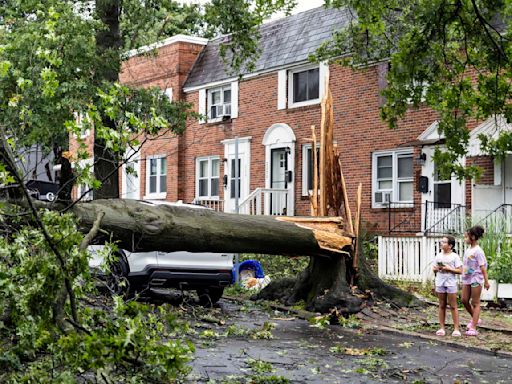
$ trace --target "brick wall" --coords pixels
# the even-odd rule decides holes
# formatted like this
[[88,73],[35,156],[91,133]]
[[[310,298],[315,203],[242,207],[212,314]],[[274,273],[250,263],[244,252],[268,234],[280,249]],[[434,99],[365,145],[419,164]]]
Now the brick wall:
[[[150,52],[146,54],[132,57],[123,63],[120,81],[131,86],[150,87],[157,87],[163,90],[169,88],[173,89],[173,100],[177,101],[185,99],[182,90],[188,74],[203,46],[199,44],[184,42],[178,42],[159,48],[157,52]],[[167,191],[166,200],[175,201],[179,199],[179,185],[178,176],[180,171],[179,166],[180,149],[182,139],[171,133],[162,136],[154,137],[144,136],[138,140],[142,143],[140,154],[140,177],[141,184],[140,195],[142,199],[146,194],[146,173],[147,157],[161,155],[167,156]]]
[[[282,110],[277,110],[277,96],[278,86],[276,72],[241,81],[239,85],[239,117],[227,122],[200,124],[194,120],[188,121],[185,133],[180,138],[169,134],[158,138],[140,138],[144,143],[141,153],[141,197],[145,197],[146,160],[149,155],[167,155],[167,200],[174,201],[180,199],[190,203],[195,197],[196,158],[215,155],[223,159],[225,151],[221,140],[251,136],[250,190],[265,186],[265,147],[262,142],[265,133],[273,124],[280,123],[290,126],[296,137],[294,178],[296,215],[308,215],[310,211],[308,197],[302,197],[302,149],[304,144],[310,144],[311,125],[315,125],[319,133],[321,109],[319,104]],[[355,209],[357,187],[360,181],[363,186],[362,221],[369,223],[369,229],[378,232],[387,231],[388,213],[386,208],[375,209],[371,207],[372,188],[371,171],[372,152],[380,150],[394,149],[413,141],[436,120],[437,115],[427,108],[411,109],[399,123],[397,128],[392,130],[380,119],[379,104],[379,88],[377,66],[356,71],[336,65],[330,65],[330,85],[333,96],[335,125],[334,137],[341,155],[351,208]],[[158,49],[158,54],[132,57],[123,64],[120,80],[126,84],[145,87],[156,86],[162,89],[172,87],[174,100],[183,100],[191,103],[198,111],[198,91],[183,94],[182,87],[191,68],[202,48],[199,44],[179,42]],[[484,158],[474,160],[486,170],[480,183],[493,183],[492,161]],[[414,207],[421,207],[421,194],[415,190],[421,167],[414,162]],[[411,220],[420,223],[420,210],[405,209],[397,212],[397,218],[415,215]],[[471,205],[470,184],[467,184],[467,204]],[[225,161],[220,161],[220,177],[224,174]],[[415,159],[419,155],[420,149],[416,147],[413,154]],[[221,181],[220,198],[225,198]]]
[[[180,152],[180,177],[179,198],[189,202],[195,198],[195,157],[209,155],[219,155],[222,159],[224,150],[221,140],[239,137],[251,136],[251,170],[250,190],[265,186],[265,148],[262,142],[266,130],[274,124],[281,123],[289,125],[297,137],[294,172],[296,205],[295,215],[309,215],[309,199],[302,197],[302,147],[311,136],[310,126],[315,124],[319,133],[321,113],[320,104],[316,105],[282,110],[277,110],[277,72],[240,82],[239,89],[239,117],[227,123],[201,124],[190,121],[183,138],[183,146]],[[347,68],[330,65],[330,84],[334,102],[335,138],[343,160],[343,169],[347,182],[348,195],[354,211],[358,183],[363,182],[362,220],[375,223],[374,230],[387,230],[387,209],[371,209],[371,160],[372,152],[378,150],[393,149],[404,143],[415,140],[436,118],[435,112],[425,109],[410,111],[395,131],[391,130],[379,117],[378,79],[375,66],[355,72]],[[198,91],[187,94],[186,100],[194,104],[197,111]],[[420,202],[421,197],[419,193],[415,192],[415,202]],[[415,174],[420,169],[415,164]],[[221,176],[224,171],[221,164]]]

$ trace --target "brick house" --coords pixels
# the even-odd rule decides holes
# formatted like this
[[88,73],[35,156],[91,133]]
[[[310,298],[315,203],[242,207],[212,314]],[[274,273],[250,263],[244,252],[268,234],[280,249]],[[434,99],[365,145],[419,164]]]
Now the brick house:
[[[121,198],[178,200],[201,203],[226,212],[235,212],[237,204],[241,213],[310,215],[308,192],[311,188],[311,125],[320,126],[321,111],[320,103],[324,90],[324,79],[328,75],[334,102],[335,140],[342,156],[349,198],[355,206],[357,184],[363,183],[362,218],[372,231],[413,233],[430,230],[457,230],[466,212],[477,212],[484,215],[512,201],[512,157],[499,164],[479,152],[476,133],[471,135],[471,161],[484,167],[484,177],[479,181],[437,180],[431,158],[434,148],[444,143],[437,133],[436,113],[426,108],[411,109],[395,130],[390,130],[379,117],[380,91],[385,84],[387,63],[379,63],[356,71],[334,64],[315,64],[308,61],[308,56],[335,31],[349,23],[348,11],[318,8],[265,24],[260,28],[262,53],[253,72],[237,77],[227,71],[220,57],[219,46],[223,37],[211,41],[180,35],[130,53],[122,68],[121,81],[126,84],[144,87],[158,86],[174,100],[183,100],[192,104],[196,111],[207,117],[202,121],[189,121],[185,133],[179,137],[167,136],[152,140],[142,148],[129,166],[136,168],[137,176],[121,172]],[[473,132],[492,132],[493,119],[476,126]],[[141,55],[151,49],[156,49],[156,55]]]

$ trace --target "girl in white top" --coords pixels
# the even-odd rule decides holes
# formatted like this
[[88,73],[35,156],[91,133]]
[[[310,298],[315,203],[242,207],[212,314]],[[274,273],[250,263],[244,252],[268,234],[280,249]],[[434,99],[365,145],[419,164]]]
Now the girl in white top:
[[455,245],[455,238],[451,236],[444,236],[440,243],[441,252],[435,257],[433,269],[436,274],[436,278],[435,282],[437,295],[439,299],[439,308],[438,312],[439,316],[440,329],[435,334],[439,336],[445,336],[446,332],[445,330],[446,310],[447,302],[450,306],[454,325],[453,337],[460,337],[459,324],[459,320],[457,304],[457,282],[456,275],[462,273],[462,263],[459,256],[452,251]]

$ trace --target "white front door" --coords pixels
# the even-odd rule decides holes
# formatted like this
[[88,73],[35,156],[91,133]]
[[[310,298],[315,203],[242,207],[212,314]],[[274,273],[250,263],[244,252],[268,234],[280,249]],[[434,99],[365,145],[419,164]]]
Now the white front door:
[[444,233],[452,231],[458,232],[461,228],[464,214],[463,206],[465,201],[465,194],[464,182],[460,182],[455,178],[444,180],[440,178],[435,166],[432,158],[435,150],[434,146],[422,147],[422,151],[426,156],[426,161],[422,168],[422,176],[428,177],[428,192],[422,194],[422,220],[423,230],[430,230],[434,232]]
[[294,216],[294,196],[295,162],[295,145],[296,139],[292,129],[287,124],[278,123],[271,126],[265,133],[262,143],[265,147],[265,188],[271,189],[270,193],[266,193],[265,198],[265,214],[276,215],[283,215]]
[[[225,151],[224,173],[226,177],[226,182],[224,186],[224,212],[236,212],[236,193],[238,188],[238,205],[249,195],[250,179],[250,138],[238,138],[238,149],[236,152],[236,139],[223,140]],[[236,164],[236,155],[238,155],[238,174]]]
[[269,195],[269,210],[268,214],[275,215],[287,215],[288,209],[287,202],[287,192],[282,192],[288,189],[288,182],[287,178],[288,172],[288,156],[289,148],[277,148],[271,150],[271,178],[270,182],[271,184],[270,188],[277,190]]

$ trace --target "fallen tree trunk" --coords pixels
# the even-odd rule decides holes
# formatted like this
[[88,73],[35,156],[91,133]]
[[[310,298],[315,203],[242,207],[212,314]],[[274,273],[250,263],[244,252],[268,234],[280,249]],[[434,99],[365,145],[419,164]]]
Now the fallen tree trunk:
[[343,233],[342,224],[339,218],[315,220],[316,224],[312,224],[310,219],[297,218],[276,220],[274,217],[241,215],[215,212],[210,210],[176,206],[148,204],[134,200],[115,199],[111,200],[96,200],[89,202],[76,204],[71,210],[79,219],[84,229],[90,230],[99,213],[104,212],[101,228],[112,236],[121,248],[133,251],[141,250],[148,251],[156,250],[165,252],[178,251],[204,252],[261,253],[265,254],[323,256],[337,253],[346,254],[345,247],[352,245],[352,236]]
[[[135,251],[151,251],[155,250],[167,252],[177,251],[208,252],[259,253],[273,255],[310,256],[309,266],[299,277],[284,284],[276,281],[262,291],[259,298],[278,299],[288,304],[304,301],[307,309],[325,313],[335,308],[345,314],[358,312],[366,305],[367,299],[376,296],[387,299],[399,305],[409,305],[416,302],[413,296],[388,285],[378,278],[364,263],[364,258],[360,259],[358,278],[354,283],[360,287],[356,289],[349,284],[354,279],[353,256],[353,234],[345,231],[342,218],[310,217],[284,217],[254,216],[220,213],[206,209],[150,204],[134,200],[112,199],[78,203],[70,209],[78,219],[84,232],[88,232],[101,215],[101,232],[107,235],[107,240],[115,241],[120,248]],[[38,202],[39,207],[58,209],[57,205]]]

